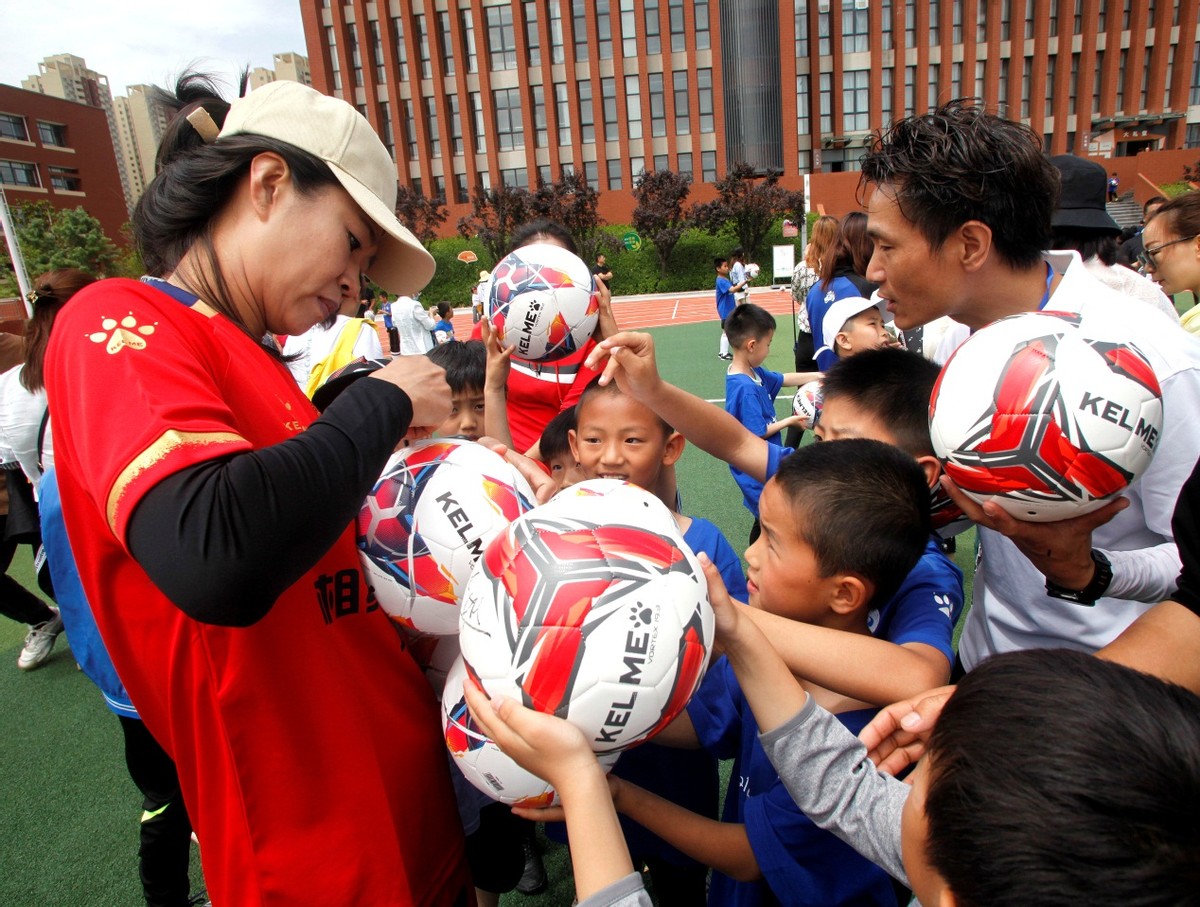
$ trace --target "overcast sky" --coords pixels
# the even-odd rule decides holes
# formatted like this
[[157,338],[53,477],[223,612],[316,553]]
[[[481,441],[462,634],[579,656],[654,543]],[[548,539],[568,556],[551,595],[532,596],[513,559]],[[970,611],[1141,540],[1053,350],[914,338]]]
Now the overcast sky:
[[37,72],[39,62],[51,54],[70,53],[84,58],[89,68],[108,77],[113,96],[124,94],[127,84],[168,84],[170,78],[195,61],[200,68],[223,76],[231,97],[241,66],[272,68],[273,54],[292,51],[307,54],[298,0],[198,0],[179,4],[165,0],[0,0],[0,21],[4,37],[0,52],[0,82],[20,87],[21,80]]

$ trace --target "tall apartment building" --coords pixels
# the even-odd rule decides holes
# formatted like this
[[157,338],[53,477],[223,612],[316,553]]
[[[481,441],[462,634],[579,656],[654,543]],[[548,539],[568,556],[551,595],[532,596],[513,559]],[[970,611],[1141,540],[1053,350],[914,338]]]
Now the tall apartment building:
[[127,197],[131,207],[135,203],[155,174],[155,159],[159,142],[168,124],[167,112],[153,101],[153,86],[134,85],[127,88],[127,95],[113,97],[113,112],[117,127],[117,153],[122,160],[128,183]]
[[295,81],[305,85],[312,85],[308,58],[298,53],[280,53],[273,56],[273,68],[257,67],[249,72],[249,86],[251,90],[277,80]]
[[[83,58],[70,54],[57,54],[46,57],[38,66],[38,72],[22,81],[23,89],[102,109],[105,113],[108,124],[111,146],[115,150],[120,148],[117,121],[114,111],[113,98],[107,77],[89,69]],[[131,184],[123,154],[117,153],[116,157],[121,184],[127,207],[131,207],[135,197],[131,193]]]
[[666,168],[693,173],[699,199],[738,160],[783,173],[783,183],[797,187],[805,172],[855,170],[873,129],[951,98],[972,96],[1043,134],[1048,152],[1124,156],[1148,148],[1200,147],[1200,0],[641,0],[301,0],[314,87],[356,104],[397,158],[400,183],[447,200],[451,225],[465,211],[474,185],[531,186],[572,167],[600,191],[601,213],[611,221],[627,220],[633,204],[629,191],[641,170]]

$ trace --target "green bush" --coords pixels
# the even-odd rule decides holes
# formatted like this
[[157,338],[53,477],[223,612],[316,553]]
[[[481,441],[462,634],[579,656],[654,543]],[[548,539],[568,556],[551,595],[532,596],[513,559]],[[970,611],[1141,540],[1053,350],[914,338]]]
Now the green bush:
[[[649,241],[644,240],[642,248],[636,252],[626,251],[621,238],[632,229],[629,225],[608,225],[601,229],[613,239],[606,254],[614,275],[612,290],[615,295],[681,292],[712,289],[715,279],[713,260],[717,255],[725,255],[738,243],[731,230],[714,235],[694,228],[686,231],[673,251],[667,277],[660,277],[657,257]],[[437,272],[427,289],[422,292],[422,300],[428,305],[444,299],[459,307],[467,306],[481,269],[489,269],[495,265],[478,241],[453,237],[433,240],[428,246],[437,263]],[[768,253],[759,263],[763,270],[754,285],[769,285],[772,262]],[[781,219],[773,225],[765,244],[768,249],[772,244],[783,244]],[[467,264],[457,260],[457,254],[467,249],[474,251],[479,261]],[[799,240],[786,240],[797,245]]]
[[1177,181],[1179,182],[1170,183],[1160,186],[1163,195],[1169,199],[1176,197],[1192,190],[1191,185],[1185,181]]

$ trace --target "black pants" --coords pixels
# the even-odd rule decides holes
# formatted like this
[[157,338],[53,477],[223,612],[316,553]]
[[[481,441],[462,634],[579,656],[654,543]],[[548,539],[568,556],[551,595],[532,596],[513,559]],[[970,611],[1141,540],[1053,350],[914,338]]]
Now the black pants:
[[[0,579],[0,613],[18,622],[33,626],[49,620],[54,617],[54,612],[38,597],[7,575],[7,570],[17,549],[18,541],[3,539],[7,516],[0,516],[0,564],[5,574]],[[36,548],[36,543],[31,542],[32,547]]]
[[125,758],[130,776],[143,795],[143,814],[140,827],[139,870],[146,902],[149,907],[183,907],[189,903],[189,865],[192,827],[180,793],[179,780],[174,762],[151,735],[141,720],[118,715],[125,739]]
[[396,327],[385,329],[389,339],[389,352],[393,355],[399,355],[401,351],[399,333]]

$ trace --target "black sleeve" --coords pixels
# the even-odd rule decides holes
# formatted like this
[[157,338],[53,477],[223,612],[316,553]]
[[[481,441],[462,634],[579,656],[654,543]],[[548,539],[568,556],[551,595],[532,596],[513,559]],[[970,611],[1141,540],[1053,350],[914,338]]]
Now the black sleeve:
[[1171,598],[1200,616],[1200,462],[1198,462],[1191,475],[1182,487],[1172,522],[1172,529],[1182,564],[1177,591]]
[[401,389],[382,380],[360,380],[343,392],[305,432],[280,444],[194,465],[163,480],[145,495],[130,518],[127,539],[131,553],[159,589],[190,617],[203,622],[228,626],[248,626],[265,616],[279,595],[326,553],[352,519],[412,419],[411,401]]

